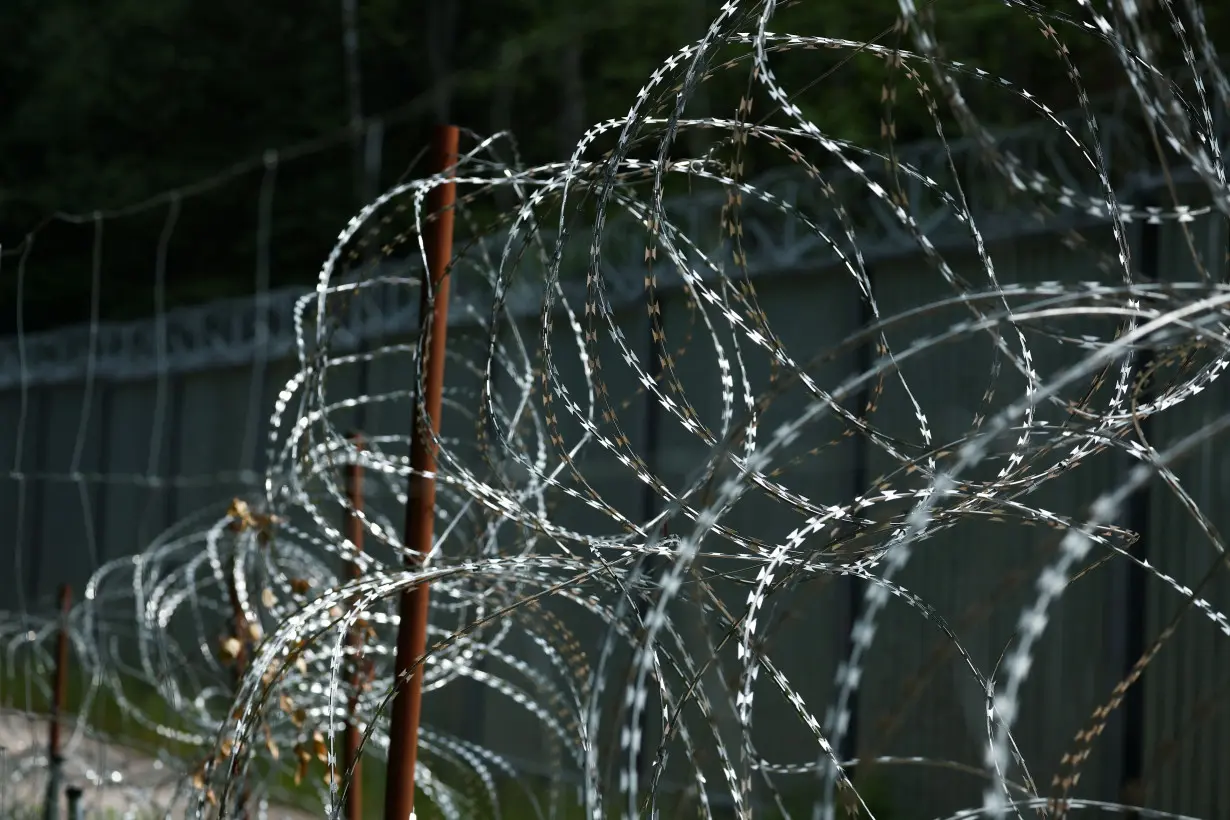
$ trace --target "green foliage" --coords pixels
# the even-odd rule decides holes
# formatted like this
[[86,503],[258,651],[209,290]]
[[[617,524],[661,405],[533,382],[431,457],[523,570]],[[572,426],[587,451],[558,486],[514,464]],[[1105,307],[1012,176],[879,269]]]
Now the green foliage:
[[[528,776],[517,781],[501,777],[495,785],[501,816],[507,820],[531,820],[550,815],[560,820],[582,820],[586,815],[574,786],[557,787],[556,813],[550,814],[552,790],[545,779]],[[89,726],[119,743],[151,754],[160,749],[187,762],[195,762],[200,751],[173,745],[143,725],[128,717],[108,688],[97,689],[85,718]],[[23,710],[38,714],[48,714],[50,706],[46,688],[27,684],[28,667],[0,668],[0,708]],[[296,784],[291,771],[283,770],[270,789],[271,801],[310,813],[320,812],[323,768],[314,763],[307,778]],[[124,680],[124,695],[134,707],[165,725],[187,728],[152,687],[134,679]],[[374,820],[382,817],[386,771],[383,759],[364,756],[361,776],[364,817]],[[893,820],[900,815],[882,780],[874,776],[867,783],[859,782],[860,793],[877,820]],[[67,714],[77,715],[90,684],[75,669],[68,675]],[[695,801],[664,793],[659,802],[663,816],[695,816]],[[809,817],[815,796],[809,791],[786,793],[783,802],[791,817]],[[451,782],[478,801],[481,816],[489,816],[490,811],[485,790],[477,777],[466,784]],[[438,820],[444,816],[430,799],[421,794],[416,799],[416,813],[423,820]],[[0,820],[21,820],[42,816],[40,807],[12,806]],[[623,817],[623,806],[612,794],[608,799],[607,817]],[[768,820],[783,816],[776,806],[759,807],[754,816]],[[90,812],[89,818],[112,818],[120,815]],[[862,820],[863,815],[839,814],[845,820]],[[41,679],[47,679],[46,669],[33,672]]]
[[[12,268],[24,237],[56,212],[86,213],[128,206],[255,158],[252,169],[184,201],[168,250],[168,305],[252,293],[262,151],[331,134],[336,148],[306,159],[285,159],[278,172],[273,225],[272,286],[310,282],[328,246],[357,205],[341,21],[338,0],[260,3],[237,0],[121,0],[101,6],[88,0],[7,0],[0,21],[0,95],[7,113],[0,127],[0,239],[5,255],[0,283],[0,334],[15,327],[16,281]],[[395,111],[386,137],[383,187],[401,177],[422,147],[442,99],[452,120],[484,134],[510,125],[528,162],[553,161],[576,140],[575,125],[623,115],[654,68],[683,44],[699,40],[718,7],[717,0],[620,0],[590,5],[554,0],[456,0],[453,6],[358,0],[363,109],[368,114]],[[935,129],[918,94],[881,56],[841,48],[773,54],[773,71],[807,116],[835,136],[882,148],[883,85],[898,85],[894,131],[899,142],[934,136]],[[946,57],[967,61],[1037,92],[1055,108],[1071,105],[1076,96],[1037,21],[1001,3],[937,0],[920,6],[935,19]],[[88,217],[83,225],[58,224],[38,234],[28,265],[22,308],[27,331],[88,317],[96,232]],[[104,220],[102,246],[103,318],[126,318],[150,314],[156,249],[168,216],[166,203],[136,216]],[[811,0],[781,3],[770,29],[913,47],[908,37],[894,31],[896,1]],[[1105,91],[1123,79],[1109,48],[1072,24],[1055,23],[1093,92]],[[749,63],[716,72],[689,106],[688,115],[732,117],[748,84]],[[962,90],[989,124],[1008,124],[1038,117],[1009,92],[963,81]],[[744,158],[744,171],[753,174],[785,161],[779,150],[754,146]],[[1230,11],[1208,13],[1213,40],[1230,25]],[[774,117],[763,90],[755,92],[754,118]],[[1053,8],[1084,19],[1075,0],[1062,0]],[[1174,53],[1173,38],[1162,37],[1160,54]],[[749,17],[739,27],[750,32],[758,21]],[[674,90],[663,89],[665,103],[673,105]],[[694,148],[712,137],[689,137]]]
[[[127,715],[112,689],[107,686],[95,686],[72,665],[66,679],[65,722],[70,723],[81,719],[94,730],[106,736],[122,739],[122,743],[144,750],[161,749],[175,753],[186,752],[181,748],[176,748],[156,732]],[[0,708],[39,714],[51,714],[50,669],[20,661],[16,665],[8,666],[0,662]],[[131,677],[123,681],[123,696],[131,706],[163,725],[184,729],[189,728],[151,685]]]

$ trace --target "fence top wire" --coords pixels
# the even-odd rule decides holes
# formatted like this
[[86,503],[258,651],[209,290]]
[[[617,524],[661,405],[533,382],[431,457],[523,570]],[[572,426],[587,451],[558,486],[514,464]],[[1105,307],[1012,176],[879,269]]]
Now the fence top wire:
[[[262,355],[274,360],[291,356],[296,348],[292,311],[305,289],[295,287],[166,311],[154,317],[131,321],[90,323],[0,339],[0,389],[80,381],[91,368],[99,378],[114,381],[150,378],[154,375],[243,366]],[[1080,181],[1058,149],[1068,136],[1046,122],[994,133],[996,144],[1031,168],[1046,168],[1060,183],[1057,213],[1041,223],[1032,204],[1004,198],[999,178],[981,175],[984,148],[976,138],[924,141],[898,148],[898,162],[919,172],[902,180],[917,224],[937,248],[963,247],[968,241],[968,230],[949,206],[923,197],[924,178],[943,178],[950,161],[958,166],[971,212],[977,214],[983,235],[990,240],[1027,237],[1108,222],[1109,212],[1096,198],[1097,179]],[[742,216],[746,234],[757,239],[757,253],[748,260],[746,275],[763,276],[836,265],[840,258],[816,232],[788,230],[773,210],[756,209]],[[340,349],[416,330],[418,297],[402,288],[388,288],[381,299],[364,299],[357,315],[349,316],[332,343]],[[861,254],[870,260],[918,253],[916,240],[902,223],[866,208],[854,210]],[[788,166],[758,177],[755,189],[771,192],[792,210],[811,211],[826,204],[804,170]],[[1141,157],[1149,153],[1136,128],[1121,117],[1121,94],[1098,108],[1099,134],[1108,156]],[[641,261],[624,253],[605,260],[612,305],[628,306],[641,296]],[[693,195],[673,197],[662,205],[684,227],[707,225],[724,194],[705,189]],[[838,189],[868,177],[886,180],[883,156],[858,156],[859,173],[837,162],[824,168],[824,178]],[[537,311],[536,287],[524,285],[508,296],[508,311],[531,318]],[[1139,175],[1120,188],[1127,221],[1132,220],[1135,194],[1162,186],[1160,181]],[[615,237],[626,236],[632,249],[640,244],[625,214],[619,214],[608,232]],[[417,258],[411,256],[374,263],[390,273],[419,270]],[[451,298],[480,309],[482,296],[468,298],[462,281]],[[499,233],[478,238],[490,254],[498,249],[507,237]],[[817,216],[827,232],[841,229],[837,213]],[[37,275],[16,259],[7,263],[13,276]],[[140,207],[174,203],[170,194]],[[707,267],[696,272],[708,281],[717,278]],[[468,310],[458,311],[462,324],[470,322]],[[575,279],[561,283],[576,290],[580,284]],[[240,163],[245,172],[257,169],[254,163]],[[544,226],[543,241],[551,241],[550,227]],[[1180,172],[1181,182],[1194,175]]]

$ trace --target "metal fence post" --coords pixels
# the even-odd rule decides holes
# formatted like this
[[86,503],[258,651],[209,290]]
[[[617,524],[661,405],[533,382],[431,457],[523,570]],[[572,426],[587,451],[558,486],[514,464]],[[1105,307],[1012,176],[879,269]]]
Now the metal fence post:
[[80,787],[75,786],[71,786],[66,789],[67,805],[67,812],[68,820],[84,820],[84,812],[82,803],[83,791]]
[[51,756],[48,769],[48,778],[45,796],[44,809],[44,820],[59,820],[59,799],[60,795],[63,769],[63,759],[60,755],[56,754]]
[[[425,583],[402,592],[395,667],[394,694],[390,719],[385,814],[386,820],[414,819],[415,774],[426,648],[429,590]],[[437,219],[427,237],[427,271],[435,301],[429,301],[427,282],[423,282],[420,315],[420,329],[430,321],[432,329],[426,353],[423,401],[437,436],[440,429],[448,311],[449,279],[446,272],[452,254],[455,184],[450,182],[438,186],[429,193],[429,210]],[[407,564],[414,569],[433,546],[436,450],[431,431],[422,430],[414,417],[411,442],[411,466],[414,471],[409,478],[404,541],[407,552],[415,551],[419,557],[406,556]],[[457,163],[459,132],[455,126],[438,126],[433,140],[434,170],[443,174]]]
[[49,732],[48,756],[49,760],[47,792],[45,797],[44,812],[46,820],[56,820],[57,816],[63,765],[62,748],[61,717],[67,696],[67,677],[69,653],[68,619],[71,606],[71,587],[65,584],[60,587],[60,601],[61,617],[56,646],[56,657],[52,683],[52,699]]
[[[342,772],[354,769],[347,789],[344,816],[349,820],[362,820],[362,767],[359,753],[361,734],[357,713],[359,698],[363,684],[361,667],[362,649],[364,638],[362,627],[357,621],[351,628],[347,638],[347,648],[352,652],[350,682],[352,689],[348,706],[348,720],[343,751]],[[363,523],[357,513],[363,510],[363,466],[357,462],[346,467],[346,493],[355,513],[348,512],[345,521],[345,533],[357,554],[363,552],[364,536]],[[348,561],[347,573],[353,581],[361,577],[362,570],[358,561]],[[363,448],[362,434],[356,432],[348,436],[359,451]]]

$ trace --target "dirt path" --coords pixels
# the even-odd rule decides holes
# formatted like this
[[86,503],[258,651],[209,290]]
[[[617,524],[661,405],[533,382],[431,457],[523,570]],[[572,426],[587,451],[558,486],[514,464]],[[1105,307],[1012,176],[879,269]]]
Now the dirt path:
[[[113,812],[123,814],[135,808],[141,816],[162,815],[169,807],[173,816],[183,816],[187,806],[184,797],[174,801],[179,772],[171,766],[128,747],[66,732],[64,787],[75,786],[82,788],[84,810],[91,815]],[[47,720],[20,712],[0,711],[0,748],[4,749],[0,765],[0,815],[10,818],[17,807],[37,807],[42,805],[46,786],[45,760],[47,737]],[[321,816],[300,810],[271,805],[268,810],[268,820],[308,820]]]

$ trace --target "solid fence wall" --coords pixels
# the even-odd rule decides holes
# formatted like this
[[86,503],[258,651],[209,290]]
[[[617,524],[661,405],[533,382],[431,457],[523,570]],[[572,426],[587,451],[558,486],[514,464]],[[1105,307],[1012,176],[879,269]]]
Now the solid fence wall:
[[[893,579],[935,610],[931,618],[894,596],[888,600],[867,659],[859,701],[859,756],[925,757],[981,767],[987,738],[985,691],[942,628],[951,629],[984,681],[997,672],[1002,653],[1015,640],[1021,611],[1036,597],[1036,578],[1053,558],[1064,532],[1031,519],[1028,508],[1040,508],[1081,522],[1097,492],[1109,486],[1115,471],[1112,454],[1097,454],[1071,472],[1036,486],[1022,481],[997,496],[1027,507],[993,507],[994,515],[965,516],[912,545],[908,565]],[[988,428],[1009,405],[1022,399],[1029,382],[1008,355],[1022,361],[1021,340],[1008,322],[993,328],[1009,348],[993,361],[993,337],[985,331],[970,331],[899,364],[909,395],[895,372],[888,372],[873,422],[903,449],[912,444],[917,457],[936,450],[936,469],[954,469],[956,451],[970,431]],[[1050,611],[1050,626],[1034,652],[1034,662],[1021,695],[1014,737],[1042,794],[1051,794],[1051,777],[1072,737],[1116,677],[1111,632],[1121,616],[1107,609],[1104,571],[1083,580]],[[874,779],[886,781],[891,794],[925,816],[942,815],[979,802],[986,783],[966,772],[933,764],[876,766]],[[1047,243],[1005,243],[991,248],[1001,286],[1052,280],[1069,283],[1091,278],[1086,260]],[[892,316],[954,296],[954,290],[927,264],[912,261],[876,269],[877,295],[884,315]],[[973,316],[965,304],[954,303],[885,332],[891,349],[904,352],[918,338],[938,335]],[[1044,385],[1077,360],[1026,325],[1020,330],[1032,353],[1028,363]],[[876,485],[907,491],[927,486],[926,477],[901,471],[897,460],[873,445],[869,456]],[[1084,765],[1080,794],[1114,795],[1115,775],[1104,770],[1106,757],[1098,753]],[[953,268],[977,290],[991,290],[977,259],[952,255]],[[992,481],[1008,462],[1002,457],[959,472],[957,481]],[[1006,454],[1023,435],[1019,416],[988,450]],[[1036,420],[1063,423],[1064,409],[1044,400],[1036,409]],[[1039,430],[1030,445],[1065,449],[1050,432]],[[1091,376],[1060,392],[1063,400],[1079,399]],[[983,299],[978,310],[991,316],[1004,310],[1001,302]],[[1027,473],[1059,460],[1056,454],[1032,460]],[[925,415],[931,443],[924,442],[915,406]],[[936,524],[958,501],[937,504]]]
[[[253,404],[253,364],[166,374],[156,378],[29,386],[0,392],[0,607],[11,612],[44,608],[60,582],[80,589],[101,562],[138,552],[167,527],[204,508],[222,516],[230,499],[260,491],[253,480],[265,468],[268,413],[297,363],[282,356],[256,370],[260,399]],[[1053,794],[1052,778],[1132,661],[1181,612],[1175,635],[1135,688],[1140,705],[1119,707],[1096,742],[1073,796],[1119,799],[1126,780],[1137,778],[1147,806],[1215,817],[1230,808],[1230,786],[1214,773],[1227,762],[1220,692],[1230,678],[1230,651],[1220,626],[1154,577],[1141,587],[1121,558],[1079,577],[1053,609],[1024,690],[1014,735],[1042,794]],[[991,676],[1064,532],[1006,508],[998,518],[966,518],[913,545],[910,563],[893,579],[935,609],[931,617],[890,597],[864,663],[849,753],[929,758],[981,765],[986,733],[984,692],[943,630],[951,629],[982,676]],[[919,472],[902,472],[886,445],[915,457],[954,441],[1022,396],[1028,382],[1004,353],[994,362],[991,335],[975,330],[905,360],[839,402],[857,415],[874,398],[872,424],[888,438],[880,444],[842,433],[849,426],[828,412],[806,427],[790,450],[774,459],[775,481],[820,507],[891,489],[914,490],[928,483]],[[662,273],[662,343],[669,355],[660,388],[717,439],[723,435],[723,390],[733,391],[730,424],[746,424],[745,383],[755,399],[774,393],[755,421],[760,444],[816,399],[706,302],[697,307]],[[754,296],[730,305],[751,327],[762,310],[777,339],[821,388],[831,390],[879,356],[867,343],[842,346],[867,320],[851,276],[826,265],[757,279]],[[825,723],[856,610],[865,604],[863,583],[800,573],[772,592],[761,619],[766,651],[818,721]],[[583,326],[594,321],[604,392],[595,397],[595,429],[643,457],[679,501],[696,509],[706,503],[707,488],[693,486],[713,447],[652,403],[599,317],[587,317],[574,302]],[[433,728],[484,744],[533,771],[558,768],[540,718],[527,709],[534,683],[495,656],[483,662],[514,685],[501,691],[484,679],[426,692],[424,709]],[[1230,608],[1222,551],[1162,482],[1153,481],[1146,501],[1146,532],[1139,543],[1114,542],[1180,581],[1203,596],[1220,612]],[[579,533],[616,538],[662,510],[633,472],[593,441],[576,454],[576,470],[616,516],[557,491],[550,514],[553,524]],[[912,815],[935,815],[977,802],[985,783],[969,773],[929,766],[859,763],[856,779],[881,787]],[[1108,280],[1096,267],[1097,254],[1115,251],[1108,240],[1084,250],[1067,250],[1052,238],[992,244],[1000,284]],[[463,363],[485,359],[486,335],[461,319],[451,331],[444,437],[475,466],[482,375]],[[1002,497],[1082,523],[1097,495],[1123,480],[1132,460],[1110,447],[1073,471],[1035,487],[1024,483]],[[821,753],[791,704],[763,673],[755,689],[753,745],[774,765],[813,766]],[[881,316],[892,317],[954,295],[939,272],[919,257],[884,257],[870,265]],[[781,543],[808,515],[752,486],[720,523],[763,550]],[[1214,439],[1173,468],[1218,533],[1230,530],[1223,498],[1230,486],[1225,443]],[[408,388],[412,378],[410,353],[402,352],[330,373],[330,399]],[[1160,449],[1221,415],[1230,396],[1223,382],[1149,422],[1151,442]],[[703,541],[705,569],[734,573],[712,587],[731,612],[742,613],[752,579],[733,540],[714,532]],[[594,662],[610,624],[557,596],[522,617],[555,619]],[[550,338],[558,382],[582,408],[589,407],[588,385],[572,328],[558,315]],[[337,424],[377,437],[408,432],[413,410],[407,395],[357,412],[339,411]],[[972,317],[969,308],[957,301],[884,330],[893,352]],[[1044,384],[1077,361],[1072,350],[1023,323],[1035,371]],[[643,365],[655,355],[644,300],[618,308],[614,321]],[[624,650],[610,660],[603,750],[618,749],[618,710],[630,655]],[[1196,277],[1179,228],[1161,229],[1162,275],[1190,282]],[[725,704],[736,653],[729,642],[701,681],[715,703]],[[695,661],[709,660],[703,636],[722,637],[715,625],[680,621]],[[561,441],[575,444],[584,432],[556,392],[552,406]],[[373,478],[369,503],[398,523],[400,500]],[[974,256],[949,255],[955,271],[982,288],[991,288]],[[735,716],[719,706],[717,729],[733,754],[739,754]],[[450,516],[476,515],[462,495],[441,486],[441,505]],[[787,794],[814,795],[814,774],[778,779]],[[536,315],[516,321],[532,357],[539,349]],[[527,413],[542,415],[540,359],[524,363],[537,385]],[[537,649],[524,639],[500,649],[546,667]],[[871,506],[866,514],[882,526],[909,504]],[[701,735],[708,781],[722,782],[715,754]],[[1005,462],[995,461],[970,470],[969,480],[991,480]],[[511,374],[500,373],[494,387],[505,401],[516,395]],[[1063,423],[1064,407],[1043,402],[1037,418]],[[1064,400],[1079,399],[1093,374],[1060,391]],[[1016,328],[999,325],[1007,348],[1020,355]],[[707,312],[730,372],[724,373],[702,310]],[[1114,373],[1092,398],[1099,409],[1108,403]],[[590,491],[565,470],[559,479],[584,497]],[[999,451],[1022,435],[1018,425],[995,441]],[[1201,243],[1217,242],[1209,223],[1196,224]],[[930,444],[921,435],[914,404],[925,413]],[[1141,726],[1124,726],[1123,713],[1138,709]],[[1109,339],[1115,323],[1103,321],[1093,333]],[[617,413],[618,429],[602,415],[607,401]],[[1134,634],[1130,614],[1143,608],[1143,622]],[[988,298],[978,308],[992,313],[1003,306]],[[685,774],[677,764],[667,776],[676,782]],[[1081,322],[1059,323],[1078,336]],[[804,549],[828,547],[819,536]]]

